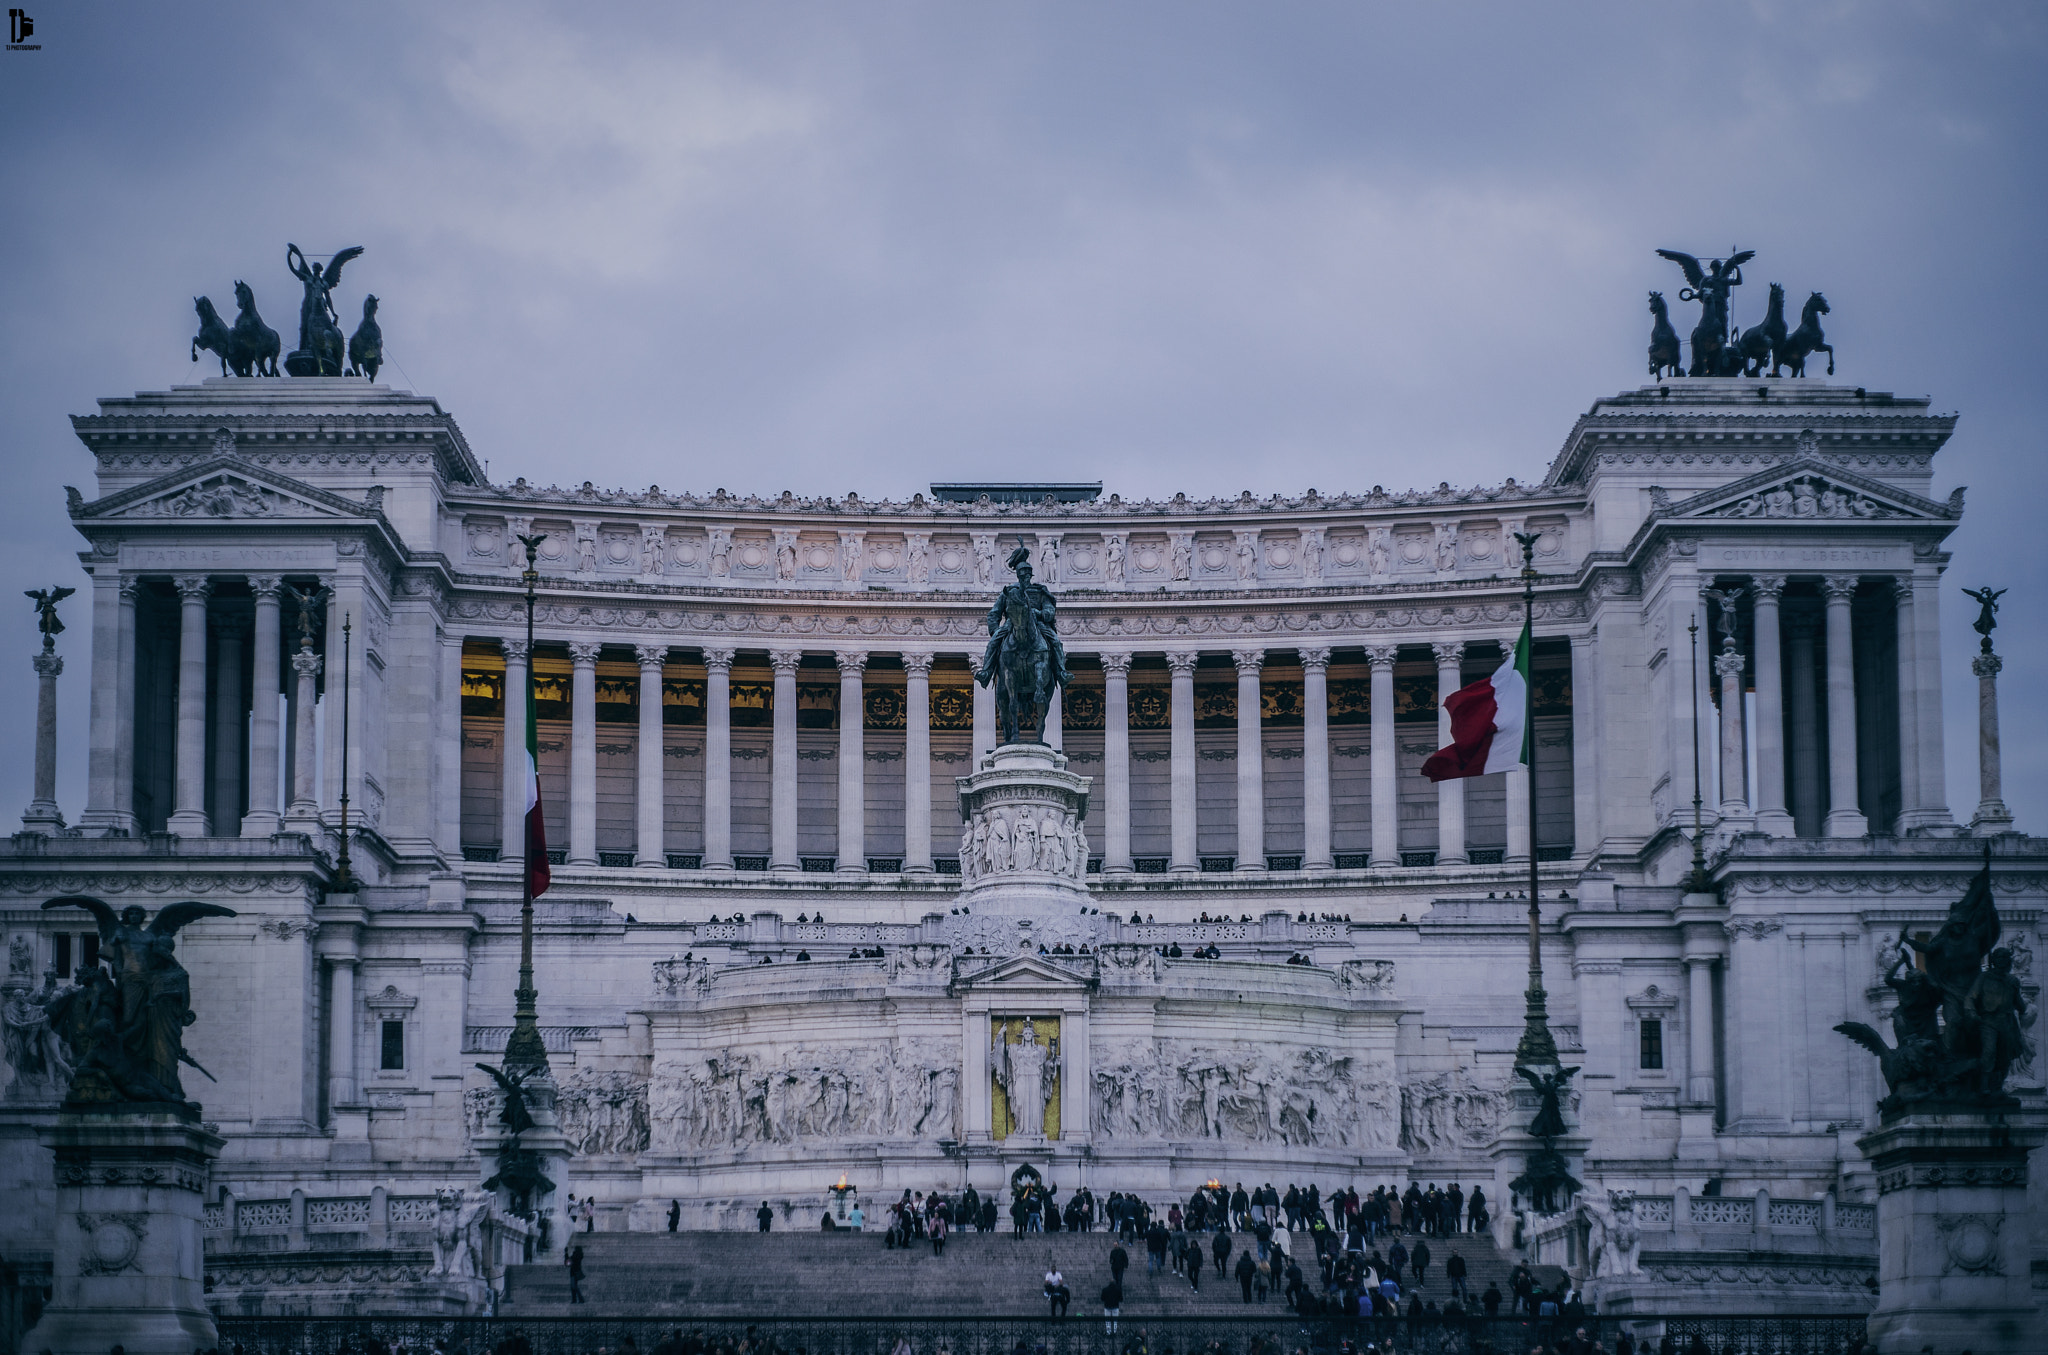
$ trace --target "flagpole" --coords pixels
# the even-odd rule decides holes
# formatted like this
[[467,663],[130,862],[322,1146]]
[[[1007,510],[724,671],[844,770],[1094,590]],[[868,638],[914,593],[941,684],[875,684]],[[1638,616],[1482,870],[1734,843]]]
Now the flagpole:
[[1553,1037],[1547,1025],[1547,1002],[1540,953],[1540,904],[1538,839],[1536,809],[1536,767],[1534,727],[1533,634],[1533,606],[1537,573],[1532,565],[1537,532],[1514,534],[1523,551],[1522,573],[1526,636],[1529,644],[1529,671],[1525,678],[1524,739],[1528,753],[1527,776],[1529,851],[1528,899],[1529,985],[1526,994],[1525,1028],[1516,1051],[1516,1065],[1530,1068],[1560,1066]]
[[[515,991],[515,1021],[505,1049],[503,1062],[505,1069],[547,1067],[546,1051],[537,1025],[537,996],[533,960],[533,918],[532,863],[527,859],[531,846],[531,834],[524,831],[525,820],[522,816],[521,872],[522,888],[521,927],[521,956],[518,985]],[[536,566],[537,548],[544,535],[518,537],[525,547],[526,563],[521,576],[524,587],[527,665],[526,690],[519,696],[525,703],[525,724],[530,726],[533,696],[533,621],[539,575]],[[511,701],[514,695],[507,689],[505,699]]]

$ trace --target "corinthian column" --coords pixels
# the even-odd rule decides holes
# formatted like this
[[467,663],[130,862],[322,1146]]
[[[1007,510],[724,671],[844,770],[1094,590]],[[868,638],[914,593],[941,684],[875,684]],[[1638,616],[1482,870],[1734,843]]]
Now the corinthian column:
[[102,568],[93,577],[93,628],[90,663],[88,769],[87,796],[79,827],[94,835],[107,835],[125,827],[115,813],[121,784],[118,778],[118,730],[114,713],[121,694],[118,668],[122,581],[117,573]]
[[1130,654],[1105,653],[1100,656],[1105,675],[1104,740],[1105,817],[1103,822],[1104,874],[1128,875],[1133,871],[1130,830],[1130,758],[1128,704],[1128,674],[1133,660]]
[[1263,872],[1266,868],[1264,825],[1263,760],[1261,672],[1264,650],[1240,650],[1233,653],[1238,677],[1237,700],[1237,869]]
[[1973,657],[1972,669],[1979,682],[1980,801],[1972,820],[1972,832],[1976,835],[2010,831],[2014,820],[2002,797],[2001,755],[1996,680],[2002,668],[2002,659],[1991,651],[1988,635],[1978,656]]
[[211,828],[204,805],[207,708],[207,602],[211,583],[205,576],[180,576],[174,581],[182,604],[178,665],[178,692],[175,743],[174,809],[167,826],[169,831],[180,836],[207,836]]
[[292,796],[283,825],[289,831],[312,833],[318,830],[319,808],[316,796],[316,746],[315,711],[322,658],[308,646],[302,646],[292,659],[295,686],[293,703]]
[[1723,820],[1746,820],[1749,812],[1746,785],[1746,749],[1743,718],[1745,661],[1738,649],[1735,635],[1740,589],[1717,590],[1702,588],[1702,597],[1717,604],[1721,610],[1719,651],[1713,659],[1713,669],[1719,680],[1720,773],[1719,814]]
[[864,669],[869,655],[858,651],[835,653],[840,678],[839,711],[837,872],[851,874],[866,874],[867,865],[865,854],[864,727]]
[[526,842],[525,832],[527,772],[527,707],[529,691],[530,645],[523,639],[501,640],[505,669],[502,705],[503,772],[501,790],[501,830],[500,861],[523,860]]
[[1393,669],[1397,654],[1397,645],[1367,646],[1366,651],[1370,669],[1369,722],[1371,851],[1368,866],[1377,869],[1389,869],[1400,866],[1397,796],[1397,772],[1394,709]]
[[[1528,780],[1531,768],[1525,763],[1517,763],[1505,772],[1506,849],[1503,858],[1505,862],[1527,862],[1533,849]],[[1503,656],[1512,656],[1519,641],[1519,631],[1513,636],[1504,638],[1502,642]],[[1533,751],[1535,739],[1529,740]]]
[[1303,708],[1304,822],[1304,870],[1330,869],[1333,865],[1332,824],[1330,797],[1330,748],[1328,730],[1327,668],[1331,655],[1330,648],[1308,648],[1299,650],[1304,674]]
[[1792,836],[1795,830],[1786,795],[1784,672],[1780,604],[1785,581],[1782,576],[1754,576],[1751,583],[1753,598],[1753,641],[1755,656],[1755,723],[1751,735],[1756,751],[1757,771],[1754,798],[1758,830],[1772,836]]
[[276,576],[252,576],[249,581],[254,597],[248,810],[240,824],[243,837],[266,837],[276,832],[280,823],[278,778],[280,735],[278,704],[281,649],[280,577]]
[[933,654],[902,654],[906,675],[905,771],[905,873],[930,874],[934,870],[932,846],[932,780],[930,746],[930,699],[929,676],[934,660]]
[[667,645],[636,645],[640,674],[638,715],[635,867],[660,869],[666,866],[664,835],[664,781],[663,674],[667,656]]
[[1194,725],[1193,674],[1199,656],[1193,652],[1174,652],[1165,656],[1171,673],[1170,700],[1170,871],[1194,875],[1200,869],[1197,848],[1197,776]]
[[49,648],[32,656],[32,665],[38,677],[33,798],[23,816],[23,826],[26,831],[52,835],[65,825],[55,798],[57,720],[56,703],[56,680],[62,670],[62,658]]
[[241,664],[246,625],[239,617],[224,617],[216,624],[217,652],[214,710],[214,811],[212,818],[219,824],[222,834],[239,833],[244,761]]
[[1917,811],[1921,789],[1918,762],[1919,753],[1917,684],[1918,672],[1913,615],[1913,593],[1909,576],[1887,580],[1893,592],[1896,623],[1897,698],[1900,802],[1898,814],[1892,826],[1895,834],[1902,837],[1919,824]]
[[731,846],[731,815],[730,672],[736,652],[730,649],[706,649],[701,652],[706,670],[704,772],[704,853],[701,865],[708,870],[728,871],[734,867]]
[[771,869],[794,871],[798,868],[797,845],[797,774],[796,673],[801,661],[801,651],[780,650],[769,653],[773,673],[771,786]]
[[1854,576],[1830,576],[1822,581],[1826,601],[1827,687],[1827,717],[1830,808],[1825,820],[1826,837],[1860,837],[1868,834],[1868,821],[1859,808],[1858,752],[1851,602],[1859,580]]
[[595,664],[602,645],[592,641],[580,641],[569,644],[572,661],[570,767],[568,865],[597,865],[595,841],[596,760],[595,699]]
[[118,676],[114,718],[117,740],[112,824],[115,831],[132,834],[137,830],[138,820],[134,810],[134,747],[136,732],[136,621],[135,604],[139,583],[132,579],[123,579],[119,589],[117,660]]
[[[1468,860],[1465,836],[1464,779],[1456,778],[1437,783],[1439,807],[1437,865],[1466,864]],[[1433,644],[1438,671],[1439,747],[1451,743],[1451,717],[1447,707],[1447,699],[1462,687],[1462,661],[1464,641]]]

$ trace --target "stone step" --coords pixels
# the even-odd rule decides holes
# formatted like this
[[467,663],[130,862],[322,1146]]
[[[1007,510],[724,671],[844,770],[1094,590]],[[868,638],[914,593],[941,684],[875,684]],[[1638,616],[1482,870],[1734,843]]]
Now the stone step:
[[[559,1262],[510,1268],[505,1311],[519,1313],[573,1312],[587,1316],[907,1315],[1034,1316],[1043,1312],[1042,1276],[1050,1264],[1063,1271],[1077,1315],[1099,1313],[1099,1292],[1109,1279],[1108,1256],[1114,1240],[1108,1232],[1032,1234],[1021,1240],[1008,1233],[951,1235],[943,1255],[934,1256],[928,1241],[890,1250],[879,1233],[811,1233],[682,1232],[576,1234],[574,1242],[585,1250],[585,1304],[569,1306],[566,1268]],[[1213,1258],[1206,1264],[1199,1291],[1168,1269],[1149,1276],[1142,1242],[1125,1246],[1133,1261],[1125,1277],[1125,1313],[1132,1317],[1214,1314],[1243,1310],[1242,1291],[1233,1277],[1215,1273]],[[1431,1240],[1433,1259],[1422,1294],[1441,1303],[1451,1292],[1441,1266],[1454,1246],[1466,1259],[1471,1290],[1481,1293],[1490,1280],[1505,1292],[1513,1262],[1481,1234]],[[1545,1268],[1538,1276],[1546,1285],[1562,1282],[1562,1273]]]

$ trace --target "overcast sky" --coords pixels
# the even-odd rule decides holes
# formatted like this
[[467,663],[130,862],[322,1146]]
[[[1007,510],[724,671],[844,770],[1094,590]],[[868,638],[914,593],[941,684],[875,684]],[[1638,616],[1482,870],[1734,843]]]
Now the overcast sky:
[[[0,556],[6,589],[83,583],[61,487],[93,489],[93,465],[66,422],[102,397],[192,381],[193,295],[232,308],[232,281],[248,279],[271,326],[288,331],[297,297],[282,248],[366,247],[342,284],[347,328],[366,289],[380,295],[390,382],[439,397],[497,479],[900,497],[940,477],[1103,479],[1128,497],[1535,480],[1590,401],[1644,381],[1645,291],[1680,283],[1653,249],[1759,250],[1736,318],[1756,322],[1766,279],[1829,295],[1840,381],[1932,398],[1962,424],[1936,465],[1936,496],[1971,486],[1943,601],[1950,806],[1965,821],[1978,799],[1966,585],[2010,586],[2001,629],[2007,796],[2025,828],[2041,830],[2048,793],[2042,338],[2048,8],[2027,4],[1459,5],[1116,3],[554,6],[86,6],[30,2],[40,52],[0,52],[0,452],[9,470]],[[10,603],[16,659],[0,659],[0,817],[31,797],[33,615]],[[83,597],[67,605],[60,800],[71,819],[83,808],[89,624]]]

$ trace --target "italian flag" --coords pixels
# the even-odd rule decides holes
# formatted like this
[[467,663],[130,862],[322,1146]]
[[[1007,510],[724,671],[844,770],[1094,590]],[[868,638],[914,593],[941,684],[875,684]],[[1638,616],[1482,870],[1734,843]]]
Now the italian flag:
[[530,668],[525,695],[526,718],[525,801],[525,843],[524,860],[530,897],[537,898],[547,890],[551,882],[543,814],[537,772],[537,717]]
[[1444,701],[1451,718],[1452,743],[1433,754],[1422,766],[1423,775],[1434,782],[1499,772],[1530,762],[1529,679],[1532,636],[1527,623],[1509,658],[1489,677],[1459,690]]

